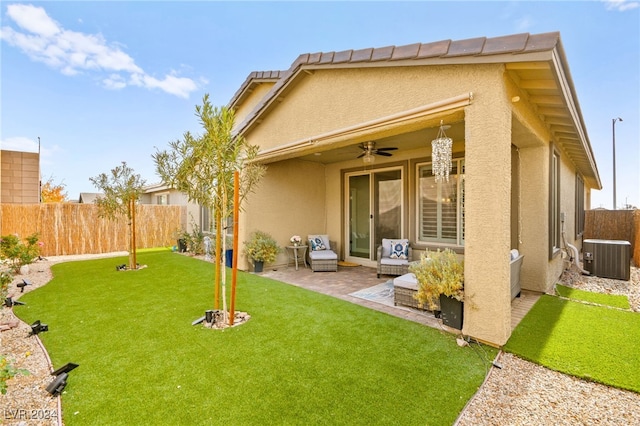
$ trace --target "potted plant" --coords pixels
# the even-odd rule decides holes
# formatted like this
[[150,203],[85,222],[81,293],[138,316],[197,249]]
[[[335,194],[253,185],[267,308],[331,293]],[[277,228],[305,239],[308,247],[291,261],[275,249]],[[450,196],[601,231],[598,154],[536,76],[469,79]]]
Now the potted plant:
[[244,241],[246,255],[253,260],[255,272],[262,272],[264,263],[271,263],[275,261],[277,255],[281,250],[274,238],[268,233],[261,231],[256,231],[251,234],[249,241]]
[[416,277],[418,284],[418,291],[415,297],[422,304],[433,310],[440,310],[442,319],[444,324],[457,329],[462,329],[464,290],[464,264],[452,250],[446,249],[442,251],[430,252],[428,250],[422,254],[419,262],[411,265],[409,269]]

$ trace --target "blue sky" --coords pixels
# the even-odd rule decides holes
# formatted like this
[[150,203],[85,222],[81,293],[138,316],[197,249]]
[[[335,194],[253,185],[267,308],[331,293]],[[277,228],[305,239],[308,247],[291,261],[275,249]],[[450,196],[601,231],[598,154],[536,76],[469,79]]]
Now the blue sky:
[[96,192],[88,178],[107,172],[125,161],[150,184],[158,182],[151,154],[187,132],[201,133],[193,109],[208,92],[214,105],[225,105],[252,71],[286,70],[300,54],[481,37],[560,31],[564,48],[604,188],[592,194],[592,207],[611,208],[613,195],[612,118],[623,118],[615,124],[616,147],[617,205],[628,203],[640,207],[640,100],[640,25],[638,1],[617,1],[411,2],[165,2],[128,1],[106,2],[1,2],[0,40],[0,142],[3,149],[37,152],[40,137],[42,178],[64,183],[70,199],[77,199],[80,192]]

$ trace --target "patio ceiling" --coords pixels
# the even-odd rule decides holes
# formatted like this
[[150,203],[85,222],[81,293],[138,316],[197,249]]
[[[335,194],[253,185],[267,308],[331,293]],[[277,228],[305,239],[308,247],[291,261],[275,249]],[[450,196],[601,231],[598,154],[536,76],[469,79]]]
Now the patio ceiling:
[[[375,141],[377,148],[386,147],[395,147],[403,151],[425,148],[425,156],[427,156],[431,149],[431,142],[436,136],[438,132],[438,126],[435,126],[396,135],[368,139]],[[314,152],[305,154],[299,158],[304,160],[327,164],[352,160],[362,153],[362,151],[359,146],[361,142],[355,141],[350,145],[322,151],[319,150]],[[446,134],[456,142],[463,141],[465,129],[463,120],[452,124],[450,129],[446,129]],[[386,158],[378,157],[382,161],[387,161]],[[393,161],[393,156],[388,158]]]

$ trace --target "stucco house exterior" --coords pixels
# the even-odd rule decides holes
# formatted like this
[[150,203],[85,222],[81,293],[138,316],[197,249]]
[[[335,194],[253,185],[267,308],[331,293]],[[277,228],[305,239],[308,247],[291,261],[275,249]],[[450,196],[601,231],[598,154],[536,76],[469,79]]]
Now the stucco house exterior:
[[174,205],[185,206],[184,213],[181,218],[181,230],[191,233],[196,229],[206,232],[211,232],[210,216],[207,208],[201,206],[194,202],[190,202],[187,195],[162,183],[156,183],[147,185],[143,188],[143,193],[140,199],[140,204],[161,205]]
[[[261,148],[258,160],[269,167],[256,192],[246,199],[239,221],[240,242],[256,229],[271,233],[283,247],[292,235],[326,234],[337,243],[338,258],[374,267],[377,246],[383,238],[409,238],[416,260],[422,251],[451,248],[464,257],[466,298],[463,333],[495,345],[503,345],[511,335],[510,249],[516,249],[526,256],[521,271],[521,288],[541,292],[549,291],[563,271],[563,240],[580,248],[584,211],[590,205],[590,191],[602,186],[559,32],[424,43],[300,55],[286,71],[252,72],[228,104],[236,111],[236,132]],[[441,123],[447,126],[444,133],[453,139],[452,168],[449,181],[436,183],[431,171],[431,141],[437,137]],[[367,142],[375,142],[375,148],[398,148],[387,152],[392,156],[363,155]],[[250,267],[247,259],[239,260],[243,270]],[[283,253],[275,263],[285,264],[286,257]]]

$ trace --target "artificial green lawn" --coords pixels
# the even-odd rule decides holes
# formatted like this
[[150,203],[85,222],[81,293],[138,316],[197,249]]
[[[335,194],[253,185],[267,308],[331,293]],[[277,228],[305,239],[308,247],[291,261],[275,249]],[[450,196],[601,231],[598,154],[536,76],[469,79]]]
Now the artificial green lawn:
[[528,360],[558,371],[619,388],[640,392],[640,367],[638,363],[638,342],[640,342],[640,313],[571,301],[548,295],[543,295],[516,328],[504,349]]
[[627,296],[621,295],[604,294],[576,289],[561,285],[556,285],[556,292],[561,296],[570,299],[614,307],[624,309],[630,309],[629,301]]
[[48,284],[20,298],[28,305],[13,308],[27,324],[39,319],[50,326],[48,332],[40,334],[56,368],[70,361],[81,365],[71,372],[62,398],[64,423],[68,426],[84,424],[187,424],[355,424],[450,425],[482,382],[497,350],[457,347],[454,336],[357,305],[255,275],[239,272],[236,308],[252,315],[248,323],[222,331],[190,324],[213,306],[213,265],[168,251],[139,253],[138,262],[149,267],[136,271],[116,271],[115,265],[127,262],[125,257],[58,264],[53,267],[54,279]]

